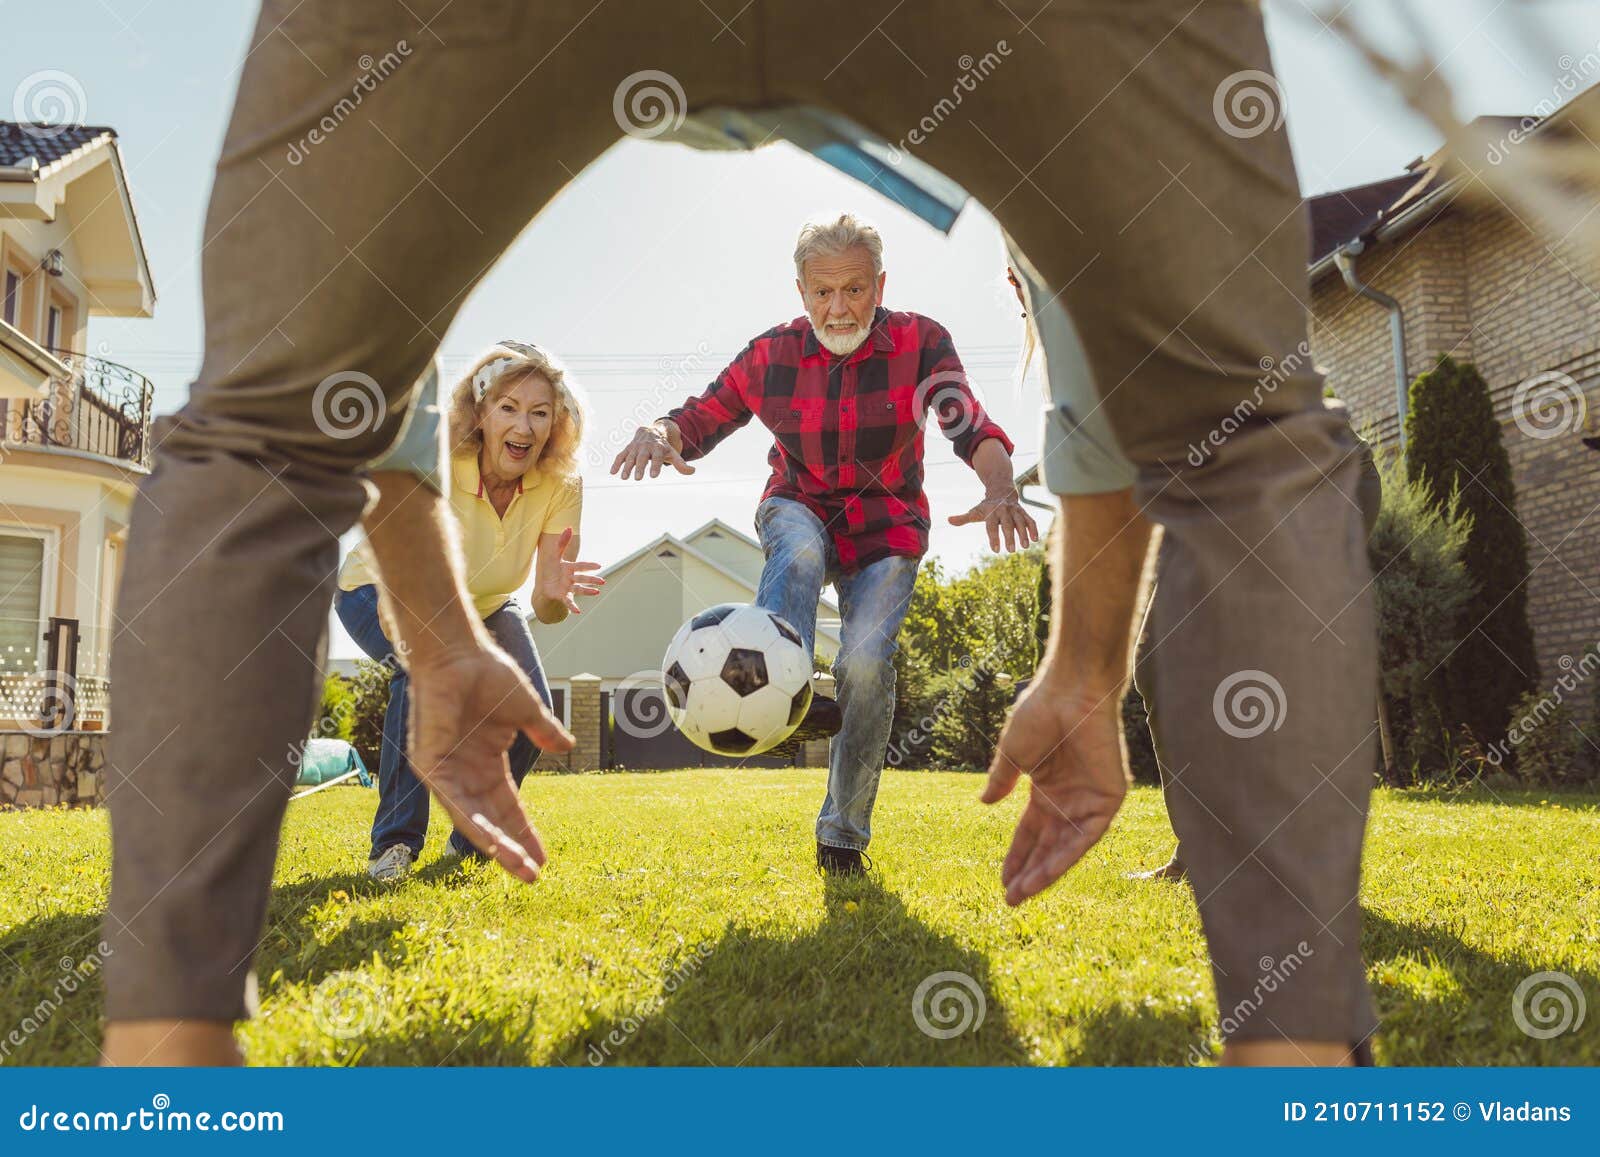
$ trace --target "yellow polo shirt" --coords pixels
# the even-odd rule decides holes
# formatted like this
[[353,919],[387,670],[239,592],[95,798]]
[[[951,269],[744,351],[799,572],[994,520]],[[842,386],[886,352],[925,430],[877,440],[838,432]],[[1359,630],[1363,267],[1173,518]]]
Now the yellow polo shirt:
[[[540,535],[561,533],[569,527],[578,533],[582,502],[581,478],[528,471],[502,518],[484,493],[477,452],[453,456],[450,503],[460,527],[468,590],[481,617],[486,618],[501,608],[531,576]],[[338,578],[339,588],[346,591],[377,582],[378,571],[364,537],[345,561]]]

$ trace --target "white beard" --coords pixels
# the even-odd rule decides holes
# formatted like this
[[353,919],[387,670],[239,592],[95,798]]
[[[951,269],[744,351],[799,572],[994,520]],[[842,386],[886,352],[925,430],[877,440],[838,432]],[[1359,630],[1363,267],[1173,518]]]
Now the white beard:
[[871,333],[870,327],[860,327],[848,334],[831,333],[824,329],[818,329],[814,324],[813,328],[820,344],[832,354],[839,357],[849,356],[865,342]]

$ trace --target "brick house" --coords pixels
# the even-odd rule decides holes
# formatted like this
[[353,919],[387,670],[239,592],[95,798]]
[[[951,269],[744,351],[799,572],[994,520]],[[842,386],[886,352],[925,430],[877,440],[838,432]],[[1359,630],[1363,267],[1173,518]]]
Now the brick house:
[[[1570,401],[1600,400],[1600,286],[1587,282],[1573,259],[1502,204],[1466,196],[1473,166],[1437,154],[1414,162],[1397,177],[1310,198],[1313,245],[1309,270],[1312,354],[1336,394],[1349,405],[1357,430],[1371,431],[1384,446],[1395,447],[1399,423],[1391,313],[1396,307],[1403,321],[1406,381],[1427,370],[1441,353],[1475,365],[1489,385],[1513,469],[1519,518],[1527,530],[1530,569],[1529,606],[1543,687],[1559,677],[1564,655],[1575,661],[1600,641],[1600,457],[1585,443],[1582,404],[1572,404],[1547,427],[1516,421],[1512,400],[1519,386],[1540,374],[1560,374]],[[1514,148],[1517,136],[1560,131],[1575,103],[1600,104],[1600,86],[1546,118],[1485,117],[1478,123]],[[1349,285],[1342,264],[1356,281],[1392,299],[1392,305],[1361,296]],[[1586,693],[1575,706],[1581,718],[1588,715]]]

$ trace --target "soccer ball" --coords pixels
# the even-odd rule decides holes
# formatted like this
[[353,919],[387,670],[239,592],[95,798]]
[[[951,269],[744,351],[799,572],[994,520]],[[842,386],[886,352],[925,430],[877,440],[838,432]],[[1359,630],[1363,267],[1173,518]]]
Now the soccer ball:
[[677,631],[663,659],[664,691],[670,717],[685,737],[701,748],[718,755],[740,757],[761,754],[787,740],[803,719],[811,701],[812,662],[798,631],[782,617],[750,604],[722,604],[698,613]]

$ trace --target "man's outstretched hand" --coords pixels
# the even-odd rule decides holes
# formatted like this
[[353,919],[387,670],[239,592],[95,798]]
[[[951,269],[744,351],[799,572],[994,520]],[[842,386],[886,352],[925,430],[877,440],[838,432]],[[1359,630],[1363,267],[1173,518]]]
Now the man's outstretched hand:
[[633,438],[614,459],[609,472],[625,480],[659,476],[663,467],[669,465],[680,474],[687,475],[695,473],[695,469],[680,454],[681,438],[674,424],[664,420],[637,428]]
[[949,524],[958,526],[979,523],[985,525],[991,549],[999,553],[1003,536],[1006,552],[1024,550],[1040,537],[1037,524],[1023,504],[1015,488],[1008,485],[1003,489],[990,493],[967,512],[949,517]]
[[1128,779],[1121,729],[1120,697],[1114,693],[1098,698],[1060,690],[1038,679],[1021,698],[1002,733],[981,800],[992,805],[1010,794],[1022,773],[1032,777],[1031,795],[1021,816],[1001,872],[1007,903],[1015,907],[1053,884],[1103,836],[1126,795]]
[[575,741],[552,716],[517,666],[492,643],[447,653],[410,666],[410,756],[417,775],[444,806],[459,830],[515,877],[532,883],[548,858],[539,836],[522,805],[508,769],[507,751],[519,731],[545,751],[570,751]]

